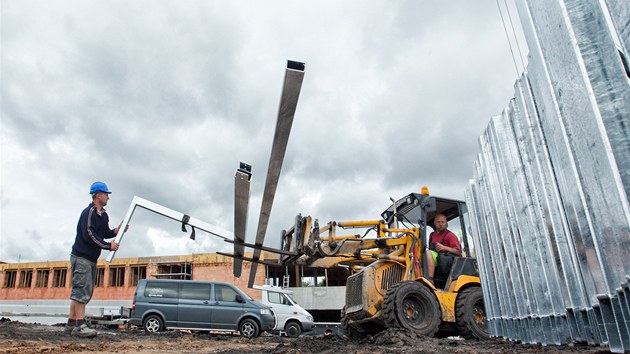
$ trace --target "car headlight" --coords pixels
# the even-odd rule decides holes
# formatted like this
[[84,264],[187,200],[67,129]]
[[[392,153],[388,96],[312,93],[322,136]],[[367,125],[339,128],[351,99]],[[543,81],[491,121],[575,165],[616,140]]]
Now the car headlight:
[[259,312],[263,315],[271,315],[271,311],[268,309],[261,309],[261,312]]
[[313,321],[313,317],[311,316],[306,316],[307,320],[312,321]]

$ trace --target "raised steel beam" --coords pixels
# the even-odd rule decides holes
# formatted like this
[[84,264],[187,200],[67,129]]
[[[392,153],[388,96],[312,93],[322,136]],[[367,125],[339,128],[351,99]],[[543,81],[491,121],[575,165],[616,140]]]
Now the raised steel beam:
[[[290,256],[300,256],[303,254],[290,251],[286,251],[284,250],[271,247],[259,246],[255,246],[257,245],[253,244],[242,242],[240,245],[251,248],[256,249],[258,249],[262,251],[266,251],[272,253]],[[233,254],[224,254],[231,257],[235,257],[237,255]],[[226,240],[224,241],[231,243],[236,243],[236,241]]]
[[242,162],[241,161],[239,169],[236,171],[235,178],[234,214],[234,260],[233,273],[235,277],[240,277],[242,272],[242,258],[244,254],[248,209],[250,193],[251,170],[251,166]]
[[[295,113],[304,75],[304,71],[305,67],[304,63],[288,60],[285,72],[285,76],[276,125],[263,196],[255,242],[255,245],[259,247],[263,245],[278,182]],[[251,289],[254,283],[257,269],[257,263],[260,257],[260,248],[255,248],[253,255],[248,285]]]

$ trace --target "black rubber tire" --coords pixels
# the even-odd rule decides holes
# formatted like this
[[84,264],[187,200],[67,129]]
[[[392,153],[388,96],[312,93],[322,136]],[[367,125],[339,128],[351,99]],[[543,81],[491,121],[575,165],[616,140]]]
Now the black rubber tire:
[[476,338],[481,340],[489,338],[488,326],[484,304],[483,295],[482,291],[480,287],[473,287],[462,290],[458,295],[456,301],[456,324],[459,334],[466,339]]
[[415,281],[405,281],[393,285],[387,292],[382,307],[381,317],[388,328],[402,328],[410,330],[421,335],[432,336],[436,333],[441,322],[441,315],[440,306],[437,299],[432,291],[427,286]]
[[255,338],[259,336],[260,334],[260,327],[256,321],[250,318],[249,318],[242,320],[239,326],[239,333],[246,338]]
[[299,323],[295,322],[288,322],[285,326],[284,330],[288,337],[291,338],[295,338],[299,337],[302,332],[302,329]]
[[339,328],[342,335],[350,339],[354,339],[357,340],[362,339],[366,336],[349,325],[350,319],[346,316],[345,311],[345,305],[341,311],[341,315],[340,324]]
[[143,323],[143,327],[146,333],[156,333],[160,332],[165,329],[164,328],[164,322],[160,315],[149,315],[144,319]]

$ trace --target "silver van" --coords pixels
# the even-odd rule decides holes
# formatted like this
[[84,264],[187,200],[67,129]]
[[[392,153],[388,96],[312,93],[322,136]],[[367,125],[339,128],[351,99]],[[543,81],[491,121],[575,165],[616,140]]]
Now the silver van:
[[262,331],[273,331],[275,324],[275,317],[270,307],[256,301],[232,284],[219,282],[208,282],[184,280],[160,280],[142,279],[138,283],[133,300],[130,323],[144,328],[145,332],[157,332],[167,329],[205,330],[239,332],[247,338],[253,338],[259,336]]

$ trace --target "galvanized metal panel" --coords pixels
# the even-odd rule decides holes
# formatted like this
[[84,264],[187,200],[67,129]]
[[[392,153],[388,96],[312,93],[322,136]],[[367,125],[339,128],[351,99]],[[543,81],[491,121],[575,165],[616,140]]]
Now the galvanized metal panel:
[[[471,219],[469,223],[475,249],[484,260],[479,260],[484,296],[497,296],[486,303],[491,334],[528,342],[551,344],[585,341],[591,344],[608,344],[611,351],[630,350],[630,337],[627,278],[630,273],[630,262],[626,259],[630,249],[630,204],[630,85],[618,51],[627,52],[630,3],[615,0],[597,1],[555,0],[516,2],[530,50],[528,71],[515,83],[515,96],[501,116],[493,117],[480,140],[480,151],[466,196]],[[606,20],[606,9],[614,9],[611,22]]]
[[630,7],[627,0],[605,0],[605,3],[608,8],[608,12],[610,16],[621,43],[627,57],[630,52]]

